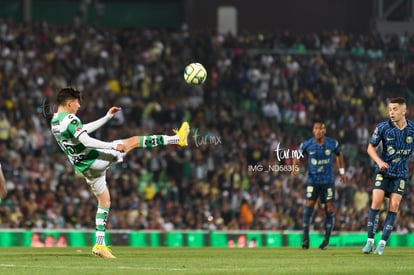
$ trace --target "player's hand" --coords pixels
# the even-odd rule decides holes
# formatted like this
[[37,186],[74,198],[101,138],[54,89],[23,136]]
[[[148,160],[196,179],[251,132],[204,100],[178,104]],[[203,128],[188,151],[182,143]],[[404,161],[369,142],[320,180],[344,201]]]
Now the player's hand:
[[389,164],[381,160],[381,162],[380,160],[377,164],[380,170],[387,170],[389,168]]
[[124,153],[126,150],[126,146],[124,144],[120,143],[121,144],[117,144],[116,149],[118,151]]
[[108,110],[108,114],[114,115],[116,113],[122,109],[121,107],[114,107],[116,106],[112,107]]
[[294,168],[291,172],[291,176],[295,177],[297,174],[297,172]]

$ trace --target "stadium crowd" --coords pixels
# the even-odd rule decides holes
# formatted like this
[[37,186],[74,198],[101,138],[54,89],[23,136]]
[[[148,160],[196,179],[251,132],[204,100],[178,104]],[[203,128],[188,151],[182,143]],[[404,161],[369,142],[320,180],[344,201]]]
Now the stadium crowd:
[[[107,177],[112,200],[108,229],[153,230],[194,229],[217,230],[301,230],[306,166],[301,167],[300,177],[293,179],[288,171],[291,158],[278,158],[276,149],[286,152],[296,149],[304,138],[311,137],[310,124],[317,116],[327,121],[327,135],[340,140],[345,157],[348,184],[337,183],[337,206],[335,231],[364,231],[371,194],[373,164],[366,153],[367,142],[377,122],[384,120],[388,117],[386,99],[397,95],[406,97],[410,110],[412,104],[414,37],[409,35],[349,34],[333,31],[301,35],[287,32],[264,34],[242,32],[238,36],[217,34],[209,31],[192,32],[186,28],[178,31],[151,29],[116,29],[77,25],[54,26],[41,21],[27,24],[0,19],[0,158],[10,192],[0,205],[0,228],[94,228],[95,200],[83,179],[79,178],[52,138],[48,119],[55,109],[54,94],[60,87],[71,85],[83,91],[84,100],[79,115],[85,123],[100,118],[113,105],[122,106],[123,111],[94,135],[103,140],[119,139],[135,134],[166,133],[187,119],[192,127],[189,148],[169,147],[137,150],[121,164],[111,169]],[[413,180],[409,181],[395,230],[401,232],[414,232],[414,203]],[[209,75],[204,86],[192,87],[183,83],[182,74],[184,65],[194,61],[202,62],[208,69]],[[314,230],[323,230],[322,211],[315,211]]]

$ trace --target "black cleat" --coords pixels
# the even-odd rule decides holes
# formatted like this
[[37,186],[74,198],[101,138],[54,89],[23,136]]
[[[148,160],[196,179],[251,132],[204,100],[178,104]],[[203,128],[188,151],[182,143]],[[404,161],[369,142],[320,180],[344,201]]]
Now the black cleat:
[[324,239],[324,241],[320,244],[319,249],[324,250],[326,250],[328,246],[329,242],[328,240]]
[[303,239],[302,245],[302,249],[309,249],[309,239]]

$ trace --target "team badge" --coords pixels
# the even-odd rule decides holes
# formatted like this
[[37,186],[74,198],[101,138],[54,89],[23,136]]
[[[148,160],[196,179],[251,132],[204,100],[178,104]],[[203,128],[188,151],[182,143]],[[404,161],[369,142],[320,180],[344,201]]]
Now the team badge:
[[311,164],[313,165],[317,165],[317,160],[313,158],[311,160]]
[[331,150],[327,149],[325,151],[325,155],[329,156],[331,154]]
[[406,139],[406,143],[410,144],[411,143],[413,142],[413,137],[412,136],[408,136]]
[[389,152],[387,153],[391,155],[395,154],[396,151],[395,150],[392,146],[390,146],[387,151]]
[[381,181],[376,181],[375,184],[375,186],[380,186],[381,185]]

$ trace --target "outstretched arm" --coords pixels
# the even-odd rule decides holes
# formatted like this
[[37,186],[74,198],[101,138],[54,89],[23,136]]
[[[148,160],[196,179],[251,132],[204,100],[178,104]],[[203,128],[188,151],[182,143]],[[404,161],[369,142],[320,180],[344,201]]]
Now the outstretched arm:
[[4,198],[6,195],[8,191],[7,192],[6,181],[2,170],[1,163],[0,166],[0,200]]
[[102,149],[114,149],[121,152],[125,152],[125,145],[120,141],[106,142],[90,137],[86,131],[83,131],[78,138],[81,143],[86,147],[92,147]]
[[106,123],[113,117],[115,113],[121,110],[121,108],[119,107],[111,107],[105,116],[99,119],[89,123],[83,125],[83,129],[84,129],[89,133],[91,133],[98,129]]

